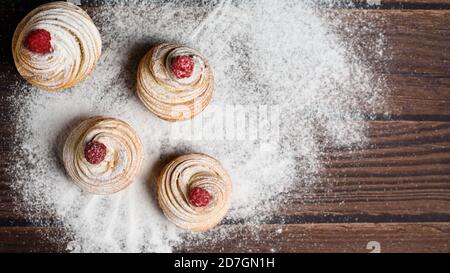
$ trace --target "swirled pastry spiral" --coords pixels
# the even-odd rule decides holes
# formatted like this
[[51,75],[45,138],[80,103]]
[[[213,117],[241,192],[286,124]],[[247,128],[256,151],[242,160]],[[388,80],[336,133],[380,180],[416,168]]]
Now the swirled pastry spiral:
[[[66,140],[63,151],[63,162],[68,173],[78,186],[89,192],[99,194],[108,194],[117,192],[123,189],[129,185],[137,175],[141,168],[143,157],[143,148],[140,140],[135,131],[125,122],[117,119],[104,117],[93,117],[82,122],[73,129]],[[93,150],[91,144],[98,144]],[[94,156],[94,161],[88,156]]]
[[[19,73],[30,83],[40,88],[50,91],[63,90],[71,87],[85,79],[95,66],[101,54],[101,38],[98,30],[87,13],[75,5],[65,2],[52,2],[38,7],[32,11],[18,24],[13,37],[12,48],[14,60]],[[41,31],[47,33],[51,44],[48,50],[40,48],[34,51],[26,44],[32,31]],[[38,43],[43,41],[35,40],[40,37],[33,40]]]
[[[205,231],[210,229],[217,225],[223,218],[228,210],[230,205],[231,186],[231,179],[220,163],[215,159],[209,156],[202,154],[189,154],[177,158],[170,162],[162,171],[158,180],[158,202],[164,213],[173,223],[182,228],[194,231]],[[199,196],[198,193],[203,194],[204,192],[207,196]],[[207,197],[207,199],[201,199]]]
[[[161,118],[170,121],[175,121],[189,119],[196,115],[204,110],[211,100],[214,87],[214,79],[212,70],[206,58],[197,51],[189,47],[173,44],[164,43],[154,47],[143,57],[138,68],[137,79],[137,92],[138,96],[147,108],[152,112]],[[188,68],[192,71],[180,71],[185,73],[174,73],[174,60],[184,60],[179,57],[190,58],[186,61],[191,61]],[[177,67],[186,68],[184,63]]]

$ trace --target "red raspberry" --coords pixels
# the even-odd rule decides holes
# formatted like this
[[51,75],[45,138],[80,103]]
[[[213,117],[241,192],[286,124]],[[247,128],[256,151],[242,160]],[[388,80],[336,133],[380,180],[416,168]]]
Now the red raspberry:
[[87,143],[85,147],[84,153],[86,160],[90,163],[95,165],[100,163],[105,159],[107,151],[107,147],[104,144],[97,141],[92,141],[88,143]]
[[204,207],[208,205],[210,201],[211,197],[209,192],[206,190],[202,188],[198,187],[195,187],[191,189],[189,193],[189,201],[193,206],[198,207]]
[[29,32],[25,40],[25,44],[27,48],[31,51],[35,53],[44,54],[49,53],[51,50],[51,35],[47,30],[41,29],[36,29]]
[[194,68],[194,62],[192,56],[184,55],[180,55],[182,56],[177,56],[171,60],[171,68],[173,73],[176,77],[180,79],[184,78],[188,78],[192,75]]

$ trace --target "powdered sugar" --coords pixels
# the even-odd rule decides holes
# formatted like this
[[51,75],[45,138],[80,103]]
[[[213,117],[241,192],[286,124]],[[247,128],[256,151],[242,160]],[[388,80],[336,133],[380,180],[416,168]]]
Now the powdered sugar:
[[[320,153],[323,146],[364,145],[366,128],[362,122],[355,122],[373,114],[382,103],[382,81],[374,77],[372,73],[332,31],[329,25],[338,23],[324,19],[309,1],[278,1],[262,0],[238,4],[228,1],[209,4],[189,5],[178,2],[165,3],[132,1],[123,6],[120,2],[96,8],[92,15],[101,32],[104,51],[97,68],[85,81],[71,90],[60,93],[46,93],[19,82],[16,88],[20,90],[15,103],[19,109],[17,116],[19,151],[25,158],[16,162],[12,169],[17,178],[14,184],[20,195],[23,206],[39,222],[49,215],[60,222],[73,240],[69,245],[69,250],[82,251],[167,251],[193,237],[199,242],[213,243],[216,236],[227,237],[227,227],[219,227],[212,233],[189,235],[178,229],[165,218],[156,204],[155,179],[162,165],[175,155],[191,152],[207,153],[221,161],[232,177],[233,189],[232,207],[225,222],[241,222],[257,236],[257,224],[272,216],[279,205],[284,203],[283,194],[291,189],[301,192],[311,191],[321,170]],[[126,121],[139,133],[145,148],[144,170],[138,179],[126,190],[110,196],[96,196],[81,192],[66,175],[58,156],[64,136],[72,126],[82,119],[94,115],[109,115]],[[151,46],[163,41],[184,43],[197,49],[207,57],[215,72],[216,86],[214,97],[209,107],[192,121],[173,124],[159,119],[145,109],[135,94],[135,87],[137,64]]]

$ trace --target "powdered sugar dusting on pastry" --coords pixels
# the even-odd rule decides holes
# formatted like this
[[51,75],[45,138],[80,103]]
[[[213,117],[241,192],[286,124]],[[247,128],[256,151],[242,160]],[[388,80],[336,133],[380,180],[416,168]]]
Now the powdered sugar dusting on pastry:
[[[89,73],[95,66],[101,53],[101,39],[97,29],[85,12],[76,6],[62,1],[50,3],[38,7],[27,15],[19,24],[13,38],[13,54],[16,66],[21,75],[33,84],[40,87],[50,90],[60,90],[71,87],[88,76]],[[50,53],[42,55],[33,53],[26,48],[23,42],[27,34],[31,31],[36,29],[43,29],[48,30],[52,38],[52,49]]]
[[[351,146],[364,144],[366,127],[363,122],[353,122],[373,115],[381,104],[383,81],[375,77],[371,71],[333,31],[333,27],[340,22],[322,16],[320,10],[309,1],[276,1],[262,0],[237,4],[228,0],[212,4],[190,5],[184,2],[128,1],[125,6],[119,2],[88,11],[101,32],[103,43],[103,54],[96,69],[83,83],[65,92],[49,94],[27,86],[22,82],[18,83],[16,98],[19,154],[26,160],[13,162],[12,170],[17,178],[14,183],[24,208],[34,220],[44,224],[48,214],[67,231],[67,238],[58,238],[63,242],[71,242],[70,249],[80,251],[171,251],[173,247],[194,243],[211,243],[228,235],[229,223],[242,223],[241,229],[254,229],[254,241],[258,235],[258,223],[270,220],[287,203],[290,190],[300,195],[313,190],[321,170],[320,152],[324,146]],[[79,121],[94,115],[111,116],[126,121],[136,130],[144,146],[143,170],[137,180],[125,190],[110,196],[97,196],[83,193],[67,176],[57,155],[68,129]],[[215,93],[209,106],[193,120],[174,124],[161,120],[147,110],[135,95],[136,72],[139,61],[152,46],[163,41],[185,44],[198,50],[207,57],[215,76]],[[231,176],[233,187],[231,208],[223,223],[210,232],[192,235],[179,229],[165,218],[156,202],[156,178],[162,165],[178,155],[192,152],[208,154],[220,161]]]

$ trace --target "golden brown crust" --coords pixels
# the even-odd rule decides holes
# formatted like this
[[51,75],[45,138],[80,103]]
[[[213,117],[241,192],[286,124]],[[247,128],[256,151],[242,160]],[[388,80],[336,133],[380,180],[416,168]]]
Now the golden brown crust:
[[[164,43],[154,47],[143,57],[138,68],[137,79],[137,95],[146,107],[152,112],[162,119],[169,121],[177,121],[189,119],[203,111],[209,103],[212,97],[214,86],[214,79],[212,70],[206,58],[197,51],[189,47],[173,44]],[[194,71],[192,77],[185,79],[177,79],[170,70],[170,59],[180,55],[189,55],[193,57],[194,63]]]
[[[162,210],[168,219],[181,228],[197,232],[206,231],[214,227],[223,219],[229,208],[231,199],[231,179],[220,163],[215,159],[209,156],[202,154],[190,154],[176,158],[164,167],[158,179],[158,202]],[[194,187],[200,187],[206,189],[211,195],[211,199],[210,204],[206,207],[200,208],[192,206],[188,200],[188,191]]]
[[[138,174],[141,168],[143,159],[143,148],[140,139],[134,130],[125,122],[114,118],[100,117],[94,117],[86,120],[77,125],[71,132],[66,140],[63,151],[63,161],[68,174],[74,181],[79,186],[84,190],[97,194],[108,194],[117,192],[128,186],[135,178]],[[84,148],[86,144],[93,140],[98,141],[104,144],[107,148],[107,154],[105,160],[96,165],[91,164],[84,158]]]
[[[101,37],[96,27],[88,14],[78,7],[70,3],[64,2],[52,2],[38,7],[32,11],[19,23],[13,36],[12,47],[13,56],[16,67],[19,73],[31,84],[47,91],[57,91],[66,89],[74,86],[87,77],[95,67],[101,54]],[[29,51],[25,46],[23,42],[26,36],[31,30],[41,28],[50,32],[52,37],[52,52],[45,54],[37,54]]]

